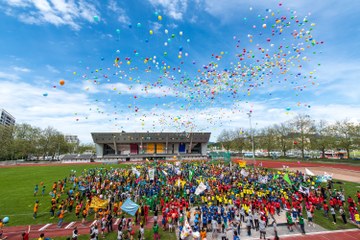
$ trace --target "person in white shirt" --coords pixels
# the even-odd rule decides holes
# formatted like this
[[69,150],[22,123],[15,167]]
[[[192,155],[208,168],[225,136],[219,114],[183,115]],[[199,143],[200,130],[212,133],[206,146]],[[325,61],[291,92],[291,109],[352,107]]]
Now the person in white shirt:
[[265,240],[266,238],[266,221],[265,223],[264,219],[260,219],[259,222],[260,238],[261,240],[263,236]]

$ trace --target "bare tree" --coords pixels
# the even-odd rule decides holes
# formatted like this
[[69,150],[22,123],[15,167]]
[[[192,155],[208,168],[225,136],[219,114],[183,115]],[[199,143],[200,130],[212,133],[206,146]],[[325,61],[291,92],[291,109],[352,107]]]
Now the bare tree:
[[277,144],[283,154],[283,157],[286,157],[287,151],[291,149],[292,145],[292,142],[290,138],[291,130],[290,124],[289,122],[285,122],[274,126],[275,129],[276,139]]
[[293,129],[294,135],[297,140],[295,145],[301,150],[301,154],[303,159],[305,158],[305,149],[309,149],[310,145],[310,136],[314,134],[315,131],[314,122],[309,115],[299,115],[294,118],[293,123]]

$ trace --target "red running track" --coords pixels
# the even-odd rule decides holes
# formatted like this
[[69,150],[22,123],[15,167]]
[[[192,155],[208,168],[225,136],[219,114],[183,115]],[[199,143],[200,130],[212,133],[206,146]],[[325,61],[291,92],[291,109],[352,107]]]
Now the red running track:
[[[336,163],[338,164],[328,163],[316,163],[299,161],[299,162],[278,161],[274,160],[268,160],[256,159],[256,165],[260,164],[261,162],[263,167],[272,168],[282,168],[284,164],[285,165],[290,167],[322,167],[342,169],[356,171],[360,171],[360,166],[355,166]],[[254,160],[246,160],[248,164],[252,164]]]
[[[64,228],[70,223],[63,223],[62,227],[60,228],[57,227],[56,223],[52,224],[44,230],[40,231],[39,230],[46,225],[32,225],[30,233],[30,239],[37,239],[41,233],[44,233],[46,237],[52,238],[66,236],[71,237],[74,227],[77,227],[79,235],[88,235],[90,232],[90,226],[92,225],[92,221],[88,221],[83,225],[79,222],[77,222],[68,229]],[[4,227],[3,230],[4,230],[3,237],[7,236],[7,240],[17,240],[21,239],[21,234],[28,229],[28,226],[13,226],[9,227]],[[147,222],[145,226],[146,229],[153,227],[153,217],[149,217]],[[114,223],[117,221],[114,219],[113,230],[117,232],[118,225]],[[135,231],[139,229],[139,224],[133,227]],[[100,234],[100,226],[98,226],[99,232]]]
[[280,236],[280,239],[291,240],[300,240],[304,239],[309,240],[359,240],[360,238],[360,230],[356,230],[352,231],[342,231],[323,233],[319,233],[308,235],[293,236],[283,237]]

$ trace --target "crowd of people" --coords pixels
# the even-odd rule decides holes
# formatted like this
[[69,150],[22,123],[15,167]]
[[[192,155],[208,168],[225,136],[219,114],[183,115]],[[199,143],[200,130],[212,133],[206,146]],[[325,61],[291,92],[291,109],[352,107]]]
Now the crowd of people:
[[[244,167],[205,162],[178,162],[176,163],[149,163],[128,168],[102,168],[86,169],[79,173],[71,171],[70,175],[61,180],[54,182],[51,190],[50,211],[50,218],[58,217],[58,228],[62,227],[65,214],[73,214],[84,223],[88,220],[97,219],[96,224],[92,225],[90,231],[90,239],[94,240],[105,236],[107,232],[113,232],[114,218],[120,218],[117,230],[117,240],[130,239],[144,239],[144,229],[151,216],[153,220],[152,228],[155,239],[159,239],[159,228],[169,232],[178,230],[179,238],[183,239],[191,237],[195,239],[240,239],[240,234],[251,236],[255,234],[265,239],[270,226],[274,236],[278,239],[276,217],[285,214],[287,226],[290,232],[294,230],[294,224],[305,235],[307,227],[314,227],[315,212],[322,212],[324,217],[331,219],[335,225],[339,214],[346,225],[348,219],[358,224],[360,223],[358,208],[360,201],[360,191],[357,192],[357,201],[351,196],[346,196],[342,188],[335,189],[334,184],[331,180],[324,184],[315,177],[306,175],[300,171],[292,172],[287,169],[273,171],[260,167]],[[122,205],[127,198],[140,205],[134,216],[130,217],[122,209]],[[94,197],[108,203],[104,207],[94,206]],[[34,204],[34,218],[36,218],[38,209],[38,203]],[[79,235],[76,228],[71,238],[76,240]],[[243,227],[244,233],[240,232]]]

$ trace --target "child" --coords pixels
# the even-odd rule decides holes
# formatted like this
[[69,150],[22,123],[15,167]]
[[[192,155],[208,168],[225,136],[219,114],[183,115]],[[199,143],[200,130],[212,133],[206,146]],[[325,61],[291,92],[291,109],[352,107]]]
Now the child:
[[37,184],[36,183],[34,190],[34,197],[37,195],[39,188]]
[[37,199],[34,205],[33,212],[33,219],[36,219],[39,206],[39,202]]

